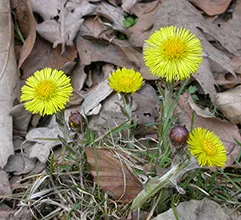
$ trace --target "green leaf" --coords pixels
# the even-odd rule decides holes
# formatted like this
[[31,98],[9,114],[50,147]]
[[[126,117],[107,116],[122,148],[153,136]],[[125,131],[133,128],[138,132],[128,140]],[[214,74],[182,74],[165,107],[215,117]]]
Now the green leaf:
[[127,28],[128,28],[136,24],[138,20],[138,18],[135,18],[135,19],[132,17],[126,17],[124,21],[123,22],[124,27]]

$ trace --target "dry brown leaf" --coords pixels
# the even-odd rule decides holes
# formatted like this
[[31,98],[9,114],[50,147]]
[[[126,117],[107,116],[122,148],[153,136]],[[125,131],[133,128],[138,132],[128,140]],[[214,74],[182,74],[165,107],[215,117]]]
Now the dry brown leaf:
[[68,64],[74,61],[74,60],[77,56],[77,52],[75,48],[73,47],[66,47],[65,49],[65,53],[61,55],[61,46],[55,47],[57,48],[52,48],[52,45],[48,42],[38,37],[36,40],[33,50],[25,61],[22,66],[23,74],[22,78],[25,79],[32,75],[36,70],[41,69],[47,67],[49,67],[57,69],[64,69],[66,65],[70,65]]
[[[52,43],[54,48],[59,44],[63,45],[73,46],[73,41],[81,26],[84,20],[82,17],[93,13],[96,8],[96,4],[91,4],[87,1],[83,1],[79,2],[75,1],[66,1],[68,2],[62,1],[53,1],[52,5],[48,3],[46,4],[51,8],[45,11],[46,7],[43,2],[39,3],[38,1],[32,1],[33,11],[38,13],[44,18],[44,21],[37,25],[37,32],[45,39]],[[64,51],[64,47],[62,47],[62,51]],[[57,15],[56,13],[57,10]]]
[[179,122],[183,123],[190,130],[191,121],[193,112],[194,112],[194,121],[193,128],[197,127],[201,127],[206,128],[214,132],[221,140],[226,148],[228,160],[226,164],[228,166],[232,164],[238,155],[240,151],[240,147],[234,142],[234,138],[240,142],[241,142],[241,137],[237,126],[229,122],[225,121],[212,117],[208,114],[207,114],[196,105],[189,94],[182,94],[179,99],[178,104],[175,110],[175,114],[177,117]]
[[[14,220],[24,220],[22,219],[27,220],[32,220],[33,218],[33,214],[29,207],[21,207],[21,209],[20,209],[16,212],[14,213]],[[7,219],[9,220],[13,220],[13,219]]]
[[18,97],[18,92],[19,87],[17,83],[18,79],[17,65],[16,64],[14,49],[14,35],[11,17],[10,1],[6,0],[2,0],[0,3],[0,101],[0,135],[0,169],[4,167],[7,162],[9,156],[14,154],[12,139],[12,118],[9,113],[13,105],[14,99]]
[[40,0],[42,1],[35,0],[31,0],[31,4],[32,8],[33,11],[38,14],[45,20],[47,20],[56,17],[58,14],[59,13],[58,10],[60,7],[60,1],[56,0],[50,0],[52,1],[46,0]]
[[77,48],[82,65],[83,64],[88,65],[92,62],[100,61],[108,63],[110,62],[115,65],[118,66],[129,68],[133,68],[133,63],[129,61],[126,57],[126,54],[118,47],[105,41],[101,41],[93,39],[86,39],[78,35],[77,40]]
[[241,124],[241,111],[240,113],[241,105],[241,86],[237,86],[237,87],[228,90],[224,92],[218,93],[217,94],[215,102],[216,103],[216,107],[223,113],[225,117],[229,119],[232,123],[237,124]]
[[149,127],[145,125],[156,123],[158,118],[159,118],[160,112],[159,114],[160,108],[160,102],[156,93],[155,89],[151,86],[147,84],[147,85],[143,86],[142,89],[137,92],[133,94],[133,107],[136,106],[136,108],[132,110],[133,117],[136,121],[138,125],[134,132],[135,135],[138,135],[138,137],[144,137],[150,134],[155,134],[156,132],[153,128],[149,126]]
[[12,173],[15,175],[17,175],[26,174],[30,172],[35,168],[36,160],[35,158],[29,158],[26,154],[22,153],[21,154],[11,155],[9,158],[8,162],[4,168],[4,172],[5,171],[8,173]]
[[100,22],[101,21],[97,18],[99,17],[86,17],[84,21],[80,28],[79,35],[83,36],[87,37],[85,36],[93,37],[99,39],[110,40],[110,37],[107,37],[107,32],[109,36],[113,35],[113,30],[109,27]]
[[[224,53],[217,49],[211,44],[207,40],[202,33],[208,33],[228,51],[234,54],[239,54],[240,52],[231,44],[232,40],[226,36],[230,35],[228,33],[224,33],[215,25],[205,20],[198,10],[186,0],[169,0],[163,2],[161,6],[157,12],[154,16],[154,21],[153,31],[158,29],[164,26],[175,25],[187,28],[198,37],[201,41],[203,48],[204,52],[208,54],[208,59],[216,63],[223,68],[225,72],[229,72],[235,75],[232,68],[230,64],[230,60]],[[216,94],[216,91],[214,86],[215,82],[212,72],[210,68],[208,60],[204,59],[204,61],[201,65],[198,71],[198,74],[195,74],[194,77],[201,85],[206,94],[208,93],[213,101]]]
[[9,217],[14,214],[15,211],[13,210],[3,203],[1,203],[0,208],[0,219],[3,220],[13,220],[13,218]]
[[103,1],[100,1],[94,4],[93,4],[88,1],[69,1],[65,4],[61,5],[61,1],[54,1],[51,4],[47,3],[49,10],[42,1],[40,5],[38,1],[32,1],[33,7],[33,11],[40,14],[44,20],[43,22],[37,25],[37,30],[40,35],[45,39],[53,43],[54,47],[61,44],[73,45],[73,40],[80,29],[84,21],[83,16],[92,15],[98,15],[102,23],[113,28],[113,29],[124,33],[127,31],[122,24],[124,17],[124,11],[120,7],[116,7]]
[[[176,213],[180,220],[181,219],[202,220],[209,220],[213,219],[224,220],[230,220],[232,219],[219,204],[207,198],[202,199],[204,200],[191,200],[187,202],[183,202],[179,204],[176,208]],[[153,218],[153,220],[176,220],[176,216],[174,213],[172,208],[167,211],[163,213],[158,215],[157,217]]]
[[139,68],[144,65],[143,56],[142,52],[136,48],[135,48],[131,45],[129,41],[125,40],[112,39],[112,43],[118,46],[124,53],[126,58],[137,67]]
[[152,74],[151,73],[149,69],[145,66],[142,52],[136,48],[135,48],[131,45],[129,41],[125,40],[121,40],[115,39],[111,41],[113,42],[113,44],[117,45],[123,52],[125,56],[125,60],[129,61],[131,64],[131,68],[133,68],[137,70],[141,73],[143,78],[147,80],[154,80],[159,79],[159,77]]
[[123,33],[126,33],[126,30],[124,26],[123,27],[124,16],[124,12],[120,7],[116,7],[112,5],[107,3],[104,1],[100,1],[97,8],[96,9],[96,13],[97,15],[105,17],[106,19],[110,21],[110,24],[109,22],[105,22],[109,24],[107,25],[110,26],[115,30],[119,31]]
[[241,84],[241,75],[239,74],[238,73],[236,77],[229,73],[226,74],[218,74],[215,79],[217,84],[218,85],[222,86],[222,88],[226,90],[226,89],[230,89],[235,87],[236,86]]
[[8,174],[5,171],[1,170],[0,171],[0,195],[8,195],[8,196],[12,194],[12,192],[8,178]]
[[112,89],[108,84],[107,80],[105,80],[98,84],[92,89],[84,96],[84,102],[81,104],[80,111],[82,114],[86,114],[88,115],[90,111],[100,104],[101,100],[102,101],[111,94],[113,90]]
[[198,0],[188,0],[191,2],[196,6],[201,9],[207,14],[210,16],[218,15],[221,14],[226,11],[228,7],[231,2],[231,0]]
[[36,24],[37,26],[35,19],[31,10],[29,1],[25,0],[19,0],[17,5],[16,12],[16,17],[18,21],[18,25],[20,26],[21,31],[25,37],[26,38],[22,47],[20,50],[20,56],[18,62],[18,68],[20,68],[24,61],[28,56],[32,50],[35,42],[36,36]]
[[[231,60],[231,65],[236,73],[237,73],[241,74],[241,57],[239,56],[233,56]],[[240,5],[241,7],[241,4]]]
[[122,9],[126,12],[130,12],[130,10],[133,6],[134,7],[135,4],[141,1],[142,0],[122,0],[122,6],[121,4]]
[[84,70],[85,66],[84,64],[80,64],[82,63],[80,62],[79,61],[73,70],[71,74],[72,84],[72,85],[74,89],[74,91],[79,92],[80,92],[83,87],[87,77],[87,75]]
[[127,34],[129,38],[130,43],[136,47],[143,47],[144,41],[145,40],[149,37],[151,29],[153,25],[153,16],[161,5],[159,1],[154,1],[149,3],[143,4],[136,4],[131,10],[132,13],[136,15],[138,19],[137,23],[133,26],[127,29]]
[[241,21],[240,23],[241,17],[241,1],[236,1],[234,5],[232,16],[233,17],[227,20],[223,19],[222,19],[221,15],[218,19],[215,20],[214,24],[216,24],[221,31],[221,36],[217,36],[222,39],[223,44],[230,44],[232,47],[232,51],[235,55],[239,57],[239,61],[238,60],[237,58],[233,57],[231,61],[231,65],[235,64],[234,65],[234,71],[237,71],[238,68],[238,73],[241,73],[240,63],[241,49],[241,37],[240,39],[241,33]]
[[62,132],[61,131],[58,126],[53,116],[51,123],[47,126],[49,127],[43,127],[35,128],[29,131],[26,136],[26,143],[23,143],[23,145],[31,145],[26,147],[27,154],[28,154],[30,158],[34,158],[36,157],[40,162],[45,163],[47,160],[51,149],[56,146],[60,144],[61,144],[61,142],[58,138],[58,136],[63,136]]
[[32,115],[30,112],[25,110],[24,105],[22,103],[15,106],[11,109],[10,114],[13,118],[13,126],[14,130],[18,131],[22,131],[26,132],[28,128]]
[[[85,148],[84,150],[86,154],[88,163],[91,165],[91,172],[94,177],[95,182],[98,184],[98,179],[101,189],[116,200],[120,202],[127,203],[131,202],[142,190],[142,186],[138,179],[134,175],[130,170],[126,164],[121,158],[117,151],[113,151],[105,149],[96,149],[96,154],[94,149],[89,148]],[[98,174],[97,172],[98,169]]]

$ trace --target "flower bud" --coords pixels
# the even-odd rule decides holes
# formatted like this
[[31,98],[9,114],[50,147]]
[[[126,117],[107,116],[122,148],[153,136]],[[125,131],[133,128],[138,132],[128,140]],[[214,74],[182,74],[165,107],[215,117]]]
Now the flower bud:
[[80,113],[81,112],[75,111],[77,112],[71,112],[70,114],[68,123],[70,128],[73,130],[78,130],[82,131],[84,122],[84,118],[83,117]]
[[176,126],[171,129],[169,134],[170,140],[178,144],[181,144],[186,143],[186,142],[188,138],[189,133],[186,127],[185,126],[181,126],[180,125]]

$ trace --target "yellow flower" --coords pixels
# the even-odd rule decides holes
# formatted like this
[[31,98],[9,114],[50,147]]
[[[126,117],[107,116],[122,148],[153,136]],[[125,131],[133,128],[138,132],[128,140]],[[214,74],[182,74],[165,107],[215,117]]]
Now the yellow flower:
[[65,108],[65,104],[69,101],[69,98],[73,91],[73,89],[70,83],[70,78],[65,75],[63,71],[54,70],[50,68],[46,68],[39,71],[36,71],[33,76],[29,77],[26,81],[26,85],[21,88],[22,94],[20,98],[21,102],[26,101],[24,104],[26,110],[27,110],[34,114],[38,113],[43,116],[46,115],[50,115]]
[[140,89],[143,83],[143,78],[140,73],[133,70],[134,69],[129,69],[123,68],[122,69],[118,69],[110,75],[108,79],[109,83],[109,86],[114,90],[119,93],[133,93]]
[[189,135],[187,142],[189,146],[189,150],[191,154],[195,156],[200,166],[212,166],[210,167],[216,166],[221,167],[225,166],[225,162],[227,161],[226,150],[218,136],[217,136],[212,132],[206,129],[202,128],[195,128]]
[[143,54],[144,54],[145,65],[149,68],[153,75],[156,75],[160,77],[166,78],[166,81],[171,82],[174,80],[183,80],[189,78],[191,74],[196,72],[198,68],[202,61],[202,47],[199,39],[193,34],[188,30],[184,28],[180,28],[173,26],[167,26],[169,27],[160,28],[160,30],[156,31],[145,41],[146,43]]

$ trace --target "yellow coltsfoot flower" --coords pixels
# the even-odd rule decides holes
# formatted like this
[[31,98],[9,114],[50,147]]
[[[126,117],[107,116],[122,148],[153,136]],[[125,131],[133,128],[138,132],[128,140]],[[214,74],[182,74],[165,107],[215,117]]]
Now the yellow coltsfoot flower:
[[22,94],[19,101],[24,102],[25,109],[33,114],[38,113],[42,116],[47,115],[51,115],[65,108],[66,103],[68,102],[71,95],[73,91],[73,89],[70,83],[70,78],[65,75],[63,71],[49,68],[46,68],[36,72],[26,80],[26,84],[21,88]]
[[143,84],[143,78],[139,72],[137,72],[132,69],[122,68],[123,69],[118,69],[110,75],[108,79],[109,83],[109,86],[114,90],[119,93],[133,93],[140,89]]
[[182,27],[168,26],[156,31],[145,41],[146,43],[143,54],[144,54],[145,65],[149,68],[152,74],[166,79],[167,82],[171,82],[174,80],[184,80],[190,77],[190,75],[196,72],[198,68],[202,61],[202,47],[199,39],[193,34],[188,30]]
[[225,166],[226,160],[227,162],[226,150],[218,136],[217,136],[212,132],[206,129],[202,128],[195,128],[189,135],[187,142],[189,146],[189,150],[192,155],[195,156],[200,166],[209,166],[211,167],[216,166],[221,167]]

